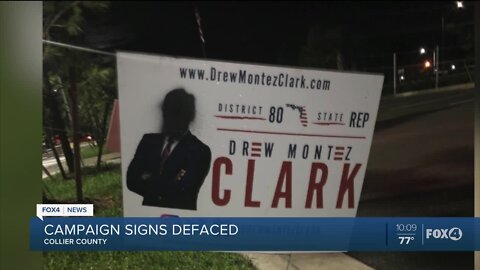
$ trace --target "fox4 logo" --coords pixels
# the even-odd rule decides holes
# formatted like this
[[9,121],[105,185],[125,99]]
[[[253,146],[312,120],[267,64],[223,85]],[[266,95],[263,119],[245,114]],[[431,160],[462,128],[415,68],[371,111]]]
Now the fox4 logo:
[[463,235],[463,233],[461,229],[456,227],[454,227],[450,229],[426,229],[426,239],[434,238],[437,239],[448,239],[453,241],[457,241],[461,239]]

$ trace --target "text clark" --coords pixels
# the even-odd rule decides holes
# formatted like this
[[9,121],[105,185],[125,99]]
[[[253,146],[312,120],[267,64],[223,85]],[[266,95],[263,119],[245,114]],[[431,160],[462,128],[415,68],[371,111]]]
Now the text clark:
[[[307,194],[305,202],[305,208],[312,208],[322,209],[324,205],[323,202],[323,189],[328,180],[329,173],[327,164],[320,162],[311,162],[309,181],[307,187]],[[212,190],[211,194],[213,203],[218,206],[226,206],[230,201],[232,191],[222,187],[222,175],[233,175],[233,162],[227,157],[217,157],[213,163],[212,176]],[[339,183],[336,205],[336,209],[341,209],[344,204],[344,198],[347,197],[347,208],[354,209],[354,181],[362,165],[361,163],[352,164],[350,163],[344,163]],[[285,208],[292,208],[292,161],[283,161],[281,167],[271,205],[272,208],[278,208],[280,201],[284,201]],[[248,159],[247,168],[246,185],[244,202],[244,206],[258,208],[261,206],[261,202],[252,196],[254,180],[255,163],[255,159]]]

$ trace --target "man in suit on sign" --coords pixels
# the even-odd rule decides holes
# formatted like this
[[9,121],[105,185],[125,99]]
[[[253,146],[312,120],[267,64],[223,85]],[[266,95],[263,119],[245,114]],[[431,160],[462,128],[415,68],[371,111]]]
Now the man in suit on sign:
[[144,197],[142,205],[193,210],[197,210],[197,199],[199,191],[210,169],[211,155],[210,148],[189,132],[189,126],[195,115],[195,97],[182,89],[174,89],[165,96],[162,106],[163,120],[162,133],[145,134],[138,145],[135,155],[127,170],[127,185],[128,189]]

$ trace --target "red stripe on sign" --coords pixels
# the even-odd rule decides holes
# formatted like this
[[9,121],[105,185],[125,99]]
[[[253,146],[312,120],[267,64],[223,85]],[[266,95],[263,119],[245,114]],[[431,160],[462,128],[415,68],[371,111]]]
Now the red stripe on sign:
[[261,155],[260,154],[252,153],[251,156],[254,157],[260,157]]
[[336,138],[357,139],[366,139],[366,137],[364,136],[339,135],[319,134],[294,133],[282,132],[259,131],[255,130],[249,130],[233,129],[221,128],[217,128],[218,131],[234,132],[245,133],[267,134],[274,135],[279,135],[296,136],[317,137],[332,138]]
[[335,147],[336,150],[344,150],[344,147]]
[[341,161],[343,159],[341,158],[334,158],[335,161]]
[[261,143],[257,142],[252,142],[252,145],[255,146],[261,146]]
[[250,150],[255,151],[261,151],[261,148],[253,148]]
[[334,122],[312,122],[312,124],[321,125],[345,125],[344,123]]
[[258,117],[242,116],[230,116],[220,115],[216,115],[214,116],[218,118],[229,119],[237,119],[241,120],[245,119],[250,120],[266,120],[266,118]]

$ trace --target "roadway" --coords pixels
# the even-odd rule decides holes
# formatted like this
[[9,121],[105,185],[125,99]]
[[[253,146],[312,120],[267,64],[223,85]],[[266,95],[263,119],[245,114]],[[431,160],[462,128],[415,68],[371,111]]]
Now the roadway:
[[[472,90],[457,91],[408,97],[382,101],[372,144],[368,166],[357,215],[361,217],[414,217],[418,216],[435,217],[466,217],[473,216],[474,210],[474,111]],[[404,252],[352,252],[347,254],[376,269],[473,269],[473,252],[426,252],[422,253]]]

